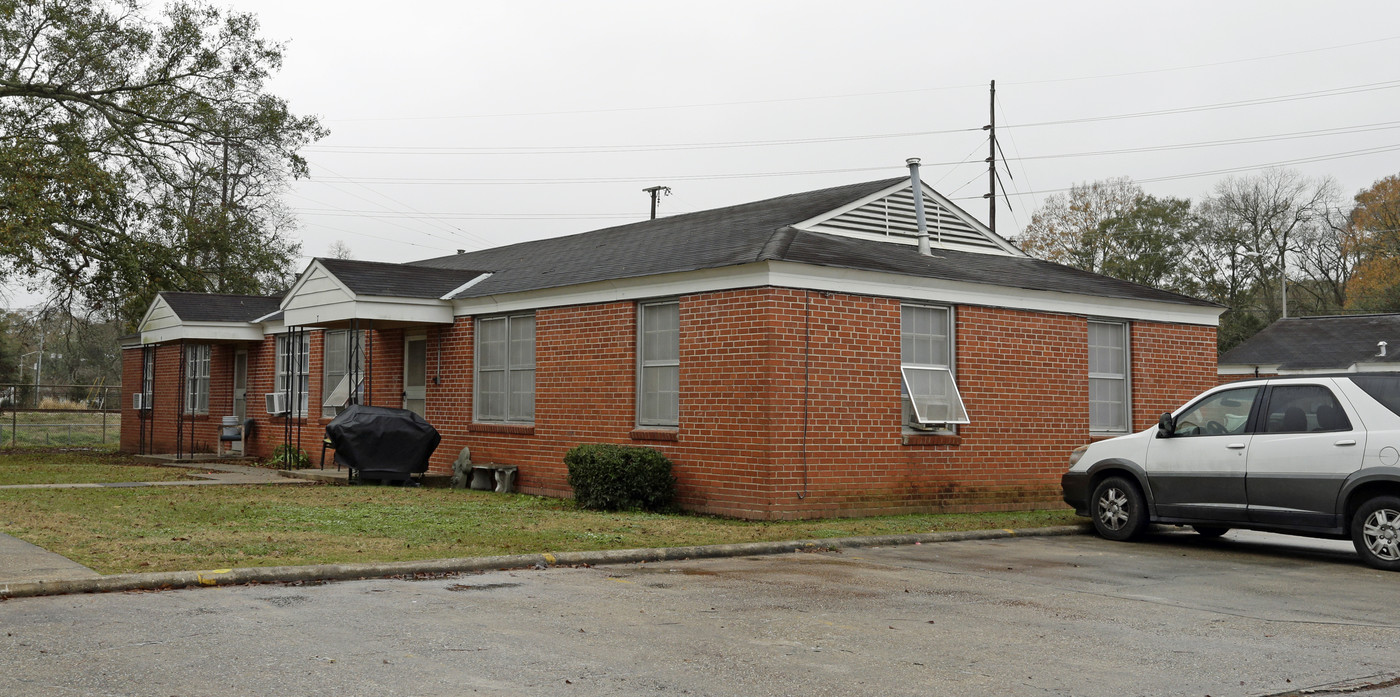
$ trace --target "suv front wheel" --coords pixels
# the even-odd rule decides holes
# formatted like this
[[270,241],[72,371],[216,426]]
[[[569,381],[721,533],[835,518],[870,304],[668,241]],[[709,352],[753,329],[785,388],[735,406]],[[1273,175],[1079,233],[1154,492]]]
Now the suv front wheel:
[[1367,500],[1356,510],[1351,522],[1352,537],[1355,548],[1364,562],[1375,568],[1392,571],[1400,571],[1400,497],[1390,496],[1377,496]]
[[1122,477],[1113,476],[1105,479],[1096,486],[1090,501],[1090,513],[1097,533],[1106,539],[1118,541],[1128,541],[1140,535],[1147,525],[1147,515],[1144,497],[1136,484]]

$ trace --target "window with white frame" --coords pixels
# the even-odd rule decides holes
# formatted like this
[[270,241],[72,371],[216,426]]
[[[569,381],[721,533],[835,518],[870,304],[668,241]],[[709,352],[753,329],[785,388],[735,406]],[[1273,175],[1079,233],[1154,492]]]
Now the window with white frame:
[[151,400],[152,400],[155,372],[155,363],[156,351],[155,347],[145,347],[143,350],[143,364],[141,390],[144,409],[150,409]]
[[1088,326],[1088,363],[1090,431],[1095,432],[1119,433],[1128,431],[1129,415],[1129,388],[1128,373],[1129,359],[1128,328],[1125,323],[1115,322],[1089,321]]
[[917,429],[968,423],[968,416],[953,375],[952,351],[951,312],[948,308],[917,305],[902,305],[901,312],[901,389],[903,423]]
[[535,416],[535,318],[532,313],[478,319],[476,325],[474,420],[480,422],[533,423]]
[[209,397],[211,346],[207,344],[185,345],[185,414],[209,414]]
[[309,368],[310,334],[306,332],[279,334],[276,339],[276,357],[275,366],[276,374],[275,391],[289,394],[288,412],[303,418],[308,414],[309,390]]
[[637,394],[638,424],[644,426],[676,427],[679,423],[679,302],[673,300],[669,301],[639,303],[638,314],[638,377]]
[[322,417],[333,418],[350,402],[352,391],[350,383],[353,375],[356,381],[354,390],[357,394],[363,385],[365,331],[353,332],[346,330],[330,330],[323,333],[323,370]]

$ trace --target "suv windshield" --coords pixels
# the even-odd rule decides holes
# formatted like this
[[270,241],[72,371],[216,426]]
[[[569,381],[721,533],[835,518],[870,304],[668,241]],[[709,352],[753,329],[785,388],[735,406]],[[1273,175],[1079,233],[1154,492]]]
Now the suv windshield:
[[1352,382],[1395,414],[1400,415],[1400,376],[1358,376],[1349,378]]

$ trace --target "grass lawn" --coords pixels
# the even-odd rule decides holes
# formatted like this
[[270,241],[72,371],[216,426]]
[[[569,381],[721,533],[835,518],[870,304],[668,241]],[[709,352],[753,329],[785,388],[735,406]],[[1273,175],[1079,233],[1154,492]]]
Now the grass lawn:
[[134,459],[110,451],[98,450],[19,450],[0,450],[0,485],[144,482],[149,481],[172,481],[190,479],[187,470],[138,464]]
[[452,489],[312,486],[220,486],[126,489],[0,490],[0,532],[27,540],[104,573],[187,570],[212,568],[406,560],[526,553],[614,549],[997,528],[1022,528],[1073,523],[1077,519],[1067,510],[988,514],[919,515],[781,522],[751,522],[700,516],[589,512],[574,508],[573,501]]

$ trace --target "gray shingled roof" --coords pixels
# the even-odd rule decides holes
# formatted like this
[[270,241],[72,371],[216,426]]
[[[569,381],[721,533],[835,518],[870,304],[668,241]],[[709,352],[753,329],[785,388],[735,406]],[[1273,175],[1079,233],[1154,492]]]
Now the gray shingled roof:
[[466,298],[558,287],[591,282],[724,267],[764,261],[783,261],[1020,288],[1213,307],[1212,303],[1035,259],[936,249],[933,257],[921,257],[913,246],[796,230],[792,226],[908,180],[901,177],[790,195],[767,200],[653,220],[567,236],[412,262],[413,267],[490,270],[494,276],[453,297]]
[[250,322],[277,311],[281,300],[281,296],[256,296],[164,291],[159,294],[183,322]]
[[429,268],[393,263],[320,258],[318,262],[357,295],[388,297],[439,298],[486,272],[461,267],[449,268]]
[[[1400,361],[1400,314],[1380,314],[1376,315],[1333,316],[1279,319],[1250,339],[1221,355],[1218,365],[1278,365],[1285,370],[1344,370],[1355,364],[1388,364]],[[1379,357],[1378,341],[1387,341],[1387,356]]]

